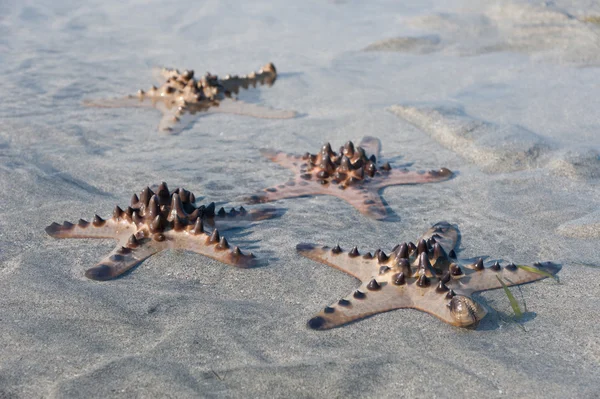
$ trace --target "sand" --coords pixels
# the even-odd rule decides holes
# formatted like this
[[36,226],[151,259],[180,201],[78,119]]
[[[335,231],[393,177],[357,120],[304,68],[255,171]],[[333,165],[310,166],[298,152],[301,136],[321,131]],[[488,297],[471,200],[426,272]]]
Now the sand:
[[[479,3],[428,1],[403,5],[396,2],[314,2],[293,4],[287,1],[142,3],[121,1],[29,3],[10,1],[0,4],[0,204],[0,398],[153,397],[458,397],[597,398],[600,391],[600,269],[598,239],[600,124],[598,86],[598,4],[585,1]],[[194,191],[203,200],[238,206],[245,196],[289,178],[291,173],[260,157],[260,147],[295,152],[316,151],[325,140],[337,146],[367,135],[380,137],[384,155],[395,165],[425,170],[444,166],[457,172],[456,178],[442,183],[388,188],[383,193],[394,219],[388,223],[369,220],[342,201],[329,196],[275,202],[286,214],[231,233],[228,240],[266,260],[260,267],[243,271],[189,252],[166,251],[147,260],[131,273],[110,283],[86,280],[83,273],[114,247],[110,240],[55,240],[43,231],[49,223],[110,215],[115,205],[126,205],[133,192],[162,181]],[[339,271],[296,255],[294,248],[300,242],[389,249],[400,241],[413,240],[440,219],[458,224],[462,234],[460,257],[486,256],[521,263],[550,260],[562,264],[559,284],[548,279],[512,290],[526,314],[518,324],[502,289],[476,296],[490,312],[476,330],[460,330],[416,310],[396,310],[326,332],[307,329],[306,320],[359,285],[357,280]],[[96,109],[83,107],[83,100],[124,96],[153,83],[151,68],[162,66],[224,74],[256,69],[271,60],[281,73],[274,87],[240,93],[241,100],[274,108],[298,111],[302,116],[289,120],[264,120],[224,114],[204,116],[176,136],[156,131],[161,112],[145,109]],[[398,40],[402,45],[378,49],[372,44],[393,38],[426,38]]]

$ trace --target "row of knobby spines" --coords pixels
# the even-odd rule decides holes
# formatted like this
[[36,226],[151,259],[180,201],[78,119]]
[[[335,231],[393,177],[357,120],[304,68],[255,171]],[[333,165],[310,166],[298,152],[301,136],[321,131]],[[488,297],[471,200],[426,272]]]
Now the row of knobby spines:
[[[198,219],[193,227],[189,228],[188,232],[193,235],[206,235],[206,244],[215,246],[217,250],[226,250],[230,248],[230,246],[226,238],[220,234],[216,228],[209,234],[204,231],[204,227],[202,221]],[[142,243],[143,238],[139,238],[133,233],[128,239],[126,245],[117,250],[116,252],[121,255],[126,254],[139,247]],[[164,241],[165,237],[161,233],[161,226],[153,225],[155,226],[149,226],[149,230],[154,234],[152,238],[158,241]],[[256,258],[252,253],[247,254],[243,254],[238,246],[235,246],[231,252],[235,257],[246,256],[244,257]],[[186,228],[180,225],[179,227],[174,227],[174,231],[182,231]]]
[[[163,74],[167,73],[172,77],[179,77],[185,81],[191,80],[194,76],[194,70],[185,70],[181,72],[177,69],[163,68]],[[265,74],[276,75],[276,69],[273,63],[268,63],[256,73],[253,73],[258,75]],[[205,77],[210,78],[214,80],[218,79],[218,75],[214,75],[209,72],[206,72]],[[223,80],[239,78],[238,75],[226,75]]]
[[[216,215],[221,217],[243,215],[247,213],[243,206],[238,210],[232,207],[228,214],[222,206],[216,213],[215,211],[216,207],[213,201],[208,206],[202,205],[197,208],[194,204],[196,200],[194,193],[181,188],[176,189],[171,193],[164,181],[159,187],[155,193],[148,187],[142,190],[139,197],[135,194],[132,196],[130,208],[134,210],[140,210],[145,215],[147,208],[155,208],[155,205],[150,203],[154,199],[154,204],[159,205],[159,209],[164,212],[167,211],[166,207],[170,205],[170,210],[175,209],[180,217],[189,217],[194,219],[200,215],[204,217],[212,217]],[[127,213],[131,213],[128,208]],[[194,212],[199,212],[195,216]]]
[[[244,215],[248,212],[242,207],[238,210],[231,208],[230,212],[226,212],[223,207],[215,214],[214,209],[214,202],[209,205],[209,213],[204,209],[199,208],[194,212],[182,218],[177,212],[168,212],[165,208],[158,212],[156,207],[150,207],[148,214],[142,215],[135,209],[129,207],[124,210],[117,206],[114,208],[112,219],[118,222],[122,220],[139,226],[143,224],[147,224],[154,227],[150,228],[151,232],[160,231],[171,228],[177,231],[181,231],[188,226],[196,225],[204,219],[218,217],[234,217],[238,215]],[[81,228],[85,228],[91,225],[95,227],[102,227],[107,221],[96,214],[90,222],[80,218],[76,225]],[[61,228],[65,230],[70,230],[75,226],[72,222],[64,221]],[[60,226],[56,222],[52,225]]]
[[273,63],[268,63],[256,72],[251,72],[250,74],[241,76],[235,75],[225,75],[225,77],[220,81],[230,86],[232,81],[237,81],[237,86],[229,87],[234,93],[238,93],[240,87],[247,89],[251,86],[256,87],[257,83],[261,85],[266,84],[271,85],[275,82],[277,75],[276,69]]
[[[442,289],[436,289],[436,292],[443,295],[443,298],[450,301],[446,305],[452,314],[457,318],[456,314],[461,312],[460,309],[461,306],[468,306],[470,309],[470,316],[471,322],[465,324],[465,326],[473,324],[479,321],[476,315],[476,311],[472,308],[477,304],[470,298],[462,295],[458,295],[452,290],[445,287]],[[308,327],[315,329],[320,329],[326,321],[323,317],[318,316],[308,320]],[[357,290],[353,294],[353,300],[357,300],[359,302],[367,298],[367,293]],[[367,287],[367,290],[372,291],[377,291],[381,289],[381,286],[374,280],[372,280]],[[342,308],[346,308],[351,306],[352,302],[348,299],[342,298],[336,304]],[[326,306],[322,312],[326,314],[333,314],[336,310],[334,307]]]
[[[412,279],[417,286],[424,288],[431,286],[431,279],[424,275],[419,276],[417,279],[406,277],[403,272],[397,272],[392,278],[392,284],[399,286],[410,284]],[[366,292],[357,289],[353,294],[353,298],[360,300],[366,299],[368,292],[375,292],[380,291],[385,283],[382,284],[375,279],[371,279],[366,286]],[[440,280],[436,287],[435,291],[441,295],[446,299],[450,300],[457,295],[454,290],[450,289],[446,284],[451,280],[440,279]],[[337,305],[344,307],[350,306],[351,302],[345,299],[340,299]],[[326,313],[333,313],[334,309],[327,306],[324,311]]]
[[[425,271],[420,265],[416,273],[407,272],[397,268],[391,268],[387,266],[382,266],[379,271],[380,275],[384,275],[388,273],[393,273],[391,277],[391,283],[396,286],[408,285],[412,283],[421,288],[428,288],[438,280],[435,290],[438,294],[444,294],[446,299],[452,299],[456,294],[448,285],[452,280],[461,276],[463,273],[458,264],[452,263],[449,270],[441,277],[436,275],[428,277]],[[368,291],[378,291],[382,289],[383,284],[377,281],[374,277],[367,283],[366,287]],[[354,292],[354,297],[358,299],[365,299],[365,293],[358,290]],[[499,271],[503,270],[497,261],[489,270]],[[511,263],[505,267],[506,270],[517,271],[517,266]],[[478,271],[484,270],[483,263],[481,259],[476,262]]]
[[[266,73],[262,74],[258,74],[243,76],[231,76],[227,75],[221,82],[221,86],[225,91],[225,95],[229,97],[232,93],[235,94],[239,94],[240,88],[247,89],[250,87],[256,88],[259,85],[266,85],[271,86],[276,80],[276,75]],[[232,85],[232,82],[235,82],[235,85]],[[227,85],[227,88],[224,86]]]
[[173,194],[177,194],[183,204],[192,204],[196,201],[195,195],[191,192],[182,188],[178,188],[170,192],[166,183],[167,182],[162,182],[159,186],[156,192],[147,187],[142,190],[139,197],[135,194],[132,196],[131,203],[131,207],[138,208],[142,205],[147,206],[151,198],[155,195],[157,195],[159,200],[159,205],[169,205],[171,202],[171,198]]
[[[239,75],[227,75],[221,80],[217,76],[207,72],[203,77],[198,80],[194,79],[194,70],[184,70],[181,74],[178,70],[164,69],[163,74],[166,72],[169,75],[166,81],[165,93],[172,94],[178,89],[183,90],[186,86],[195,93],[202,92],[204,88],[218,88],[222,86],[220,81],[231,81],[238,80],[240,86],[236,86],[233,91],[237,93],[240,87],[246,89],[251,85],[255,87],[257,83],[262,84],[266,83],[271,84],[276,80],[276,71],[273,64],[268,64],[257,72],[253,72],[247,75],[237,76]],[[157,86],[152,86],[149,92],[154,92],[158,90]],[[144,95],[144,92],[140,90],[139,94]],[[169,84],[180,86],[176,88]]]
[[[460,276],[464,274],[460,266],[451,260],[457,258],[453,249],[447,254],[443,247],[435,240],[435,236],[425,240],[423,239],[419,240],[417,245],[411,242],[399,244],[394,247],[388,256],[383,250],[377,249],[372,255],[370,251],[361,255],[357,247],[353,247],[348,253],[348,256],[352,258],[360,256],[365,259],[377,259],[380,265],[380,274],[384,274],[393,268],[401,270],[409,277],[427,274],[433,276],[441,276],[448,273],[453,276]],[[468,267],[479,272],[485,269],[483,259],[479,258],[476,262]],[[494,271],[500,271],[502,268],[498,261],[488,268]],[[330,250],[334,254],[339,254],[343,252],[338,244]],[[509,263],[505,268],[510,271],[515,271],[518,267],[513,263]],[[414,266],[417,271],[412,271]]]
[[[180,206],[170,207],[163,207],[152,206],[157,203],[151,200],[150,204],[146,209],[144,213],[130,207],[123,210],[118,206],[115,207],[112,218],[116,221],[123,220],[134,223],[138,225],[145,223],[151,223],[163,220],[174,224],[173,228],[177,230],[178,225],[188,226],[202,220],[218,218],[235,217],[239,215],[244,215],[248,212],[242,207],[238,210],[232,208],[228,213],[222,206],[215,214],[214,207],[214,203],[212,203],[206,208],[203,206],[198,208],[193,212],[189,214],[184,211]],[[96,215],[93,220],[97,220],[98,216]]]
[[[430,287],[433,280],[423,274],[415,279],[406,276],[404,272],[397,272],[392,277],[392,284],[399,286],[407,285],[413,282],[418,286],[424,288]],[[450,281],[451,278],[442,277],[434,290],[444,299],[452,301],[447,304],[452,309],[452,304],[454,299],[457,295],[454,290],[450,289],[446,284]],[[353,298],[359,301],[366,299],[369,293],[380,291],[385,283],[380,283],[375,279],[371,279],[366,286],[366,291],[357,290],[352,294]],[[341,307],[347,307],[351,306],[351,301],[343,298],[338,301],[337,305]],[[335,312],[335,308],[327,306],[324,310],[324,314],[330,314]]]
[[[323,146],[319,154],[315,154],[305,153],[301,158],[307,161],[307,172],[311,172],[314,168],[318,168],[317,177],[322,178],[335,177],[333,178],[340,181],[346,179],[348,173],[352,173],[353,177],[363,180],[364,176],[374,177],[377,172],[376,160],[376,156],[372,155],[368,158],[363,148],[358,146],[355,150],[353,143],[350,141],[340,148],[340,152],[336,153],[331,150],[331,146],[328,142]],[[391,166],[387,162],[379,168],[388,172],[391,168]]]
[[[432,261],[436,265],[442,260],[446,265],[450,262],[450,258],[457,258],[453,249],[448,255],[443,247],[436,241],[435,237],[431,237],[426,240],[421,238],[416,245],[411,242],[396,245],[388,255],[381,249],[377,249],[372,255],[370,251],[361,255],[361,254],[356,246],[347,252],[349,257],[356,257],[361,256],[365,259],[371,259],[376,258],[380,264],[386,264],[390,262],[406,264],[410,267],[411,264],[416,265],[423,263],[423,267],[430,269]],[[337,245],[331,249],[331,253],[338,254],[344,251]],[[427,255],[421,258],[420,254]]]

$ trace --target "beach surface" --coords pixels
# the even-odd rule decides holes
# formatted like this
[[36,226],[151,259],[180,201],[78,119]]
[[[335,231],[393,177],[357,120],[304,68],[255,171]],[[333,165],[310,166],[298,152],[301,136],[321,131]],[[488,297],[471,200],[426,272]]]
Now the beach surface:
[[[6,0],[0,4],[0,308],[0,398],[302,397],[479,398],[599,398],[600,386],[600,95],[600,4],[590,1],[437,1],[397,2],[315,1],[191,2],[136,1],[42,2]],[[260,156],[260,148],[296,153],[315,152],[327,141],[336,149],[350,139],[358,143],[364,135],[381,138],[383,159],[414,170],[447,167],[457,175],[442,183],[388,187],[382,193],[391,217],[385,222],[368,219],[347,203],[331,196],[289,199],[267,204],[284,210],[283,216],[227,233],[229,241],[263,260],[258,268],[238,269],[187,251],[163,251],[119,279],[103,282],[88,280],[83,274],[114,248],[112,240],[54,239],[43,231],[50,223],[110,216],[116,204],[126,208],[133,193],[162,182],[193,191],[202,203],[230,206],[245,205],[243,198],[293,177],[291,172]],[[525,315],[517,322],[505,292],[494,289],[474,296],[489,311],[476,330],[456,328],[418,310],[395,310],[327,331],[311,331],[305,323],[322,309],[356,289],[358,280],[330,267],[299,256],[294,249],[299,242],[373,250],[415,240],[434,223],[444,220],[459,226],[462,235],[459,256],[528,264],[545,260],[561,264],[560,283],[547,279],[511,289]],[[223,75],[250,73],[271,60],[279,72],[275,85],[239,92],[240,101],[300,113],[295,119],[261,119],[229,114],[206,114],[174,136],[156,130],[162,114],[155,109],[85,107],[83,101],[123,97],[155,83],[151,68],[165,66]]]

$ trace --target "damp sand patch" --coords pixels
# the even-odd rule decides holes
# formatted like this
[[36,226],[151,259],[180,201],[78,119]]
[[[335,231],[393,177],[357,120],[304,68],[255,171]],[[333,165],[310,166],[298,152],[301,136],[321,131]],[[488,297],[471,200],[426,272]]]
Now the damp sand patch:
[[511,172],[539,167],[541,163],[541,157],[552,149],[549,142],[541,136],[523,127],[516,125],[501,125],[470,117],[460,108],[434,107],[421,107],[396,105],[388,108],[389,111],[427,133],[442,145],[478,166],[486,173],[494,173]]
[[557,229],[557,233],[563,236],[567,237],[585,239],[596,239],[600,238],[600,209],[596,211],[577,219],[572,220],[561,225]]
[[586,181],[590,179],[600,179],[600,150],[593,148],[581,147],[577,148],[568,149],[557,152],[547,166],[553,174],[569,178],[573,180],[581,180]]
[[406,26],[423,32],[419,37],[401,36],[380,40],[366,47],[363,51],[381,51],[423,54],[434,52],[440,52],[462,56],[470,56],[500,52],[511,52],[534,55],[545,60],[552,60],[559,63],[571,63],[583,66],[600,64],[600,44],[598,40],[600,17],[591,15],[580,19],[551,5],[533,5],[504,2],[488,7],[481,12],[447,13],[436,13],[414,17],[406,20]]

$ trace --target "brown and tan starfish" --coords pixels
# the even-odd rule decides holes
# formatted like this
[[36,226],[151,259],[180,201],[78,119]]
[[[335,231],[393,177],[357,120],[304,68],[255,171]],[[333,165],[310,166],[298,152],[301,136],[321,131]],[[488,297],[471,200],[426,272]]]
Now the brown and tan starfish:
[[330,144],[326,143],[318,154],[314,155],[309,153],[302,155],[289,154],[262,149],[263,156],[293,171],[295,176],[286,183],[266,189],[264,193],[247,198],[250,203],[263,203],[281,199],[313,195],[333,195],[348,202],[363,214],[376,219],[384,219],[388,213],[378,192],[387,186],[437,182],[446,180],[452,177],[452,172],[445,168],[428,171],[411,171],[393,168],[387,162],[377,167],[377,161],[380,156],[381,144],[378,138],[365,137],[356,149],[350,140],[337,153],[332,150]]
[[356,247],[345,253],[338,245],[332,248],[303,243],[296,247],[301,255],[341,270],[361,280],[361,286],[350,295],[327,307],[307,323],[310,328],[319,330],[333,328],[375,314],[401,308],[413,308],[429,313],[450,324],[460,327],[474,327],[488,312],[470,297],[475,292],[501,288],[503,281],[506,286],[523,284],[554,275],[560,270],[560,266],[551,262],[537,263],[532,266],[517,266],[511,263],[503,267],[497,262],[486,268],[482,258],[473,263],[456,260],[455,248],[459,234],[458,229],[446,222],[440,222],[431,227],[418,241],[416,245],[410,242],[397,245],[388,256],[380,248],[372,254],[368,252],[361,255]]
[[[54,238],[110,238],[118,240],[116,248],[105,258],[85,273],[88,278],[96,280],[107,280],[120,276],[153,254],[166,249],[183,249],[198,253],[237,267],[246,268],[256,264],[253,253],[243,254],[238,247],[231,248],[225,237],[221,236],[215,225],[225,229],[237,227],[244,222],[261,220],[273,217],[278,213],[273,209],[252,210],[248,211],[242,207],[226,212],[224,208],[215,211],[215,203],[196,207],[194,194],[182,188],[170,192],[164,181],[154,193],[148,186],[139,195],[133,194],[130,206],[124,210],[116,205],[112,217],[106,220],[95,214],[91,223],[81,219],[76,225],[66,221],[61,225],[54,222],[44,230]],[[213,231],[205,231],[204,226],[211,226]]]
[[207,74],[199,80],[195,79],[193,70],[186,70],[182,71],[164,68],[159,71],[160,77],[167,81],[159,87],[152,86],[148,91],[139,90],[137,94],[120,99],[87,101],[84,105],[107,108],[136,107],[153,107],[162,111],[163,117],[159,125],[159,130],[169,132],[173,134],[182,130],[201,114],[206,112],[217,113],[230,113],[251,116],[259,118],[278,119],[292,118],[297,114],[293,111],[276,110],[240,101],[233,97],[241,88],[246,89],[260,85],[266,84],[270,86],[275,82],[277,75],[275,67],[272,63],[268,63],[260,70],[244,76],[228,75],[221,79],[216,75]]

